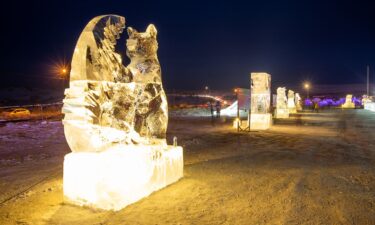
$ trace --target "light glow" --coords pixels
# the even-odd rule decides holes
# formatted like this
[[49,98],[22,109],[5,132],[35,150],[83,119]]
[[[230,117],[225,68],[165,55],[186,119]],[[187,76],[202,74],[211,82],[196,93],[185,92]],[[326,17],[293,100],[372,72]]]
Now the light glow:
[[69,70],[68,62],[64,59],[60,59],[51,63],[50,67],[49,69],[51,74],[53,75],[55,79],[66,79],[68,74]]

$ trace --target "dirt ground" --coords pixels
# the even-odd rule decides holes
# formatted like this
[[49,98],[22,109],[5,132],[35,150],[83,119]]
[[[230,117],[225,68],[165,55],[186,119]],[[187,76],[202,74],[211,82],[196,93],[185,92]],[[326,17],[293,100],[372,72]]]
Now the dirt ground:
[[375,224],[375,113],[363,110],[334,110],[317,113],[300,113],[288,119],[278,120],[269,131],[238,133],[231,127],[231,119],[222,119],[213,121],[208,117],[195,118],[187,117],[175,117],[170,119],[168,139],[170,144],[173,136],[178,136],[178,143],[184,147],[184,178],[177,182],[117,212],[95,210],[71,205],[63,202],[62,184],[62,170],[63,156],[70,151],[65,141],[61,121],[7,123],[0,126],[0,224],[172,224]]

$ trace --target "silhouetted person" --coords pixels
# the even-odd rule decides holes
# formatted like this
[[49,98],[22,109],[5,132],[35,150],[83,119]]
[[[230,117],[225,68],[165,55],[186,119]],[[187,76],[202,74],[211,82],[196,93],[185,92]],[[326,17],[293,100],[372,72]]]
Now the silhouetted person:
[[314,110],[315,112],[319,112],[319,106],[318,102],[314,102]]
[[220,101],[217,101],[216,104],[216,117],[219,118],[220,118],[220,115],[221,105]]
[[211,118],[215,117],[214,116],[214,107],[212,103],[212,102],[207,103],[209,104],[209,106],[211,114]]

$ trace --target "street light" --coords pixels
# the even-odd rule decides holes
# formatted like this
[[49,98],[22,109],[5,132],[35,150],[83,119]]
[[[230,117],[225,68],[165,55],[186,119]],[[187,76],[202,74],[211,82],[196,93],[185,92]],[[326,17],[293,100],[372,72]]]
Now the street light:
[[206,95],[210,95],[210,90],[209,86],[205,86],[204,91],[205,89],[205,93]]
[[307,96],[307,100],[309,98],[309,94],[310,84],[306,82],[304,85],[305,90],[306,88]]
[[60,86],[61,85],[64,90],[66,85],[66,80],[67,82],[69,78],[70,68],[69,64],[67,63],[65,59],[57,59],[59,60],[52,61],[50,65],[49,66],[49,72],[53,75],[53,79],[56,79],[57,81],[58,86]]

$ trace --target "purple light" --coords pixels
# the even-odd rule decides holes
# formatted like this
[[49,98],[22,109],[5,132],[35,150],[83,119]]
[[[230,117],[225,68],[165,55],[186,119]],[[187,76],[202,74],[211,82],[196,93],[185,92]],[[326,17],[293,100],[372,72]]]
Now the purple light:
[[326,101],[328,106],[333,106],[335,102],[334,101],[333,99],[329,98],[324,100]]
[[361,100],[355,97],[353,97],[352,100],[354,102],[355,106],[362,106],[362,104]]
[[327,100],[323,100],[318,102],[319,107],[323,107],[328,106],[328,104]]
[[305,99],[304,101],[304,105],[307,106],[312,106],[313,104],[311,100],[309,99]]
[[312,101],[315,103],[318,103],[322,100],[319,98],[314,98]]

